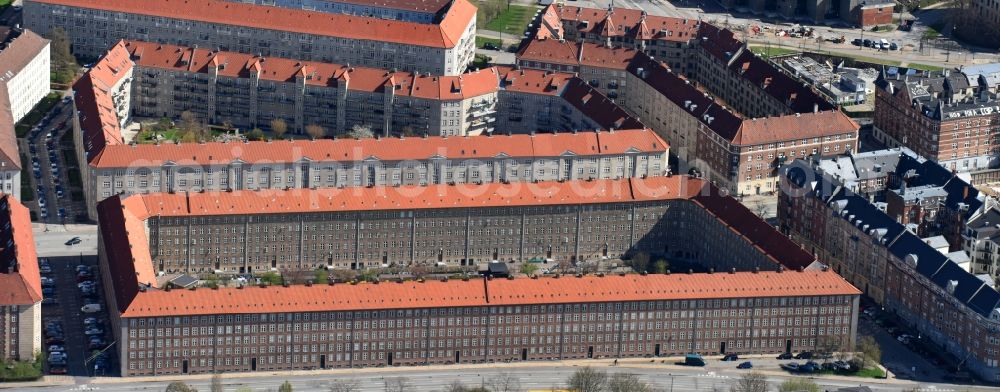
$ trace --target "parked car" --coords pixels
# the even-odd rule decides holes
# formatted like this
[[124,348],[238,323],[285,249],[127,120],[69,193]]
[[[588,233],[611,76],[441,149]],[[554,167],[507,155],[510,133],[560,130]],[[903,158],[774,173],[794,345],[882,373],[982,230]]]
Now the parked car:
[[51,296],[55,294],[54,288],[50,287],[43,287],[42,291],[43,297],[46,296]]
[[776,359],[781,360],[785,360],[792,359],[793,357],[793,355],[789,352],[785,352],[780,354],[776,357]]
[[890,42],[889,49],[892,50],[899,50],[899,47],[897,43],[893,42],[891,44]]
[[79,238],[81,237],[73,237],[65,243],[65,245],[70,246],[78,244],[82,242],[83,241]]
[[739,360],[739,356],[738,355],[733,353],[734,354],[726,354],[722,359],[722,361],[735,361]]
[[49,298],[43,298],[42,303],[43,307],[45,305],[57,305],[60,303],[59,302],[56,298],[52,297],[47,297]]
[[95,313],[99,312],[103,309],[102,308],[100,304],[89,304],[82,307],[81,308],[81,312],[86,313]]
[[782,369],[793,372],[795,372],[799,371],[799,364],[795,362],[789,362],[791,363],[782,364],[780,365]]
[[814,353],[806,351],[808,352],[802,352],[794,356],[795,359],[811,359]]
[[800,372],[809,373],[815,372],[819,370],[819,365],[814,362],[811,361],[799,367],[798,371]]
[[44,265],[39,267],[39,271],[46,274],[52,272],[51,267],[47,265]]
[[84,333],[84,334],[88,336],[95,335],[103,335],[104,331],[102,329],[94,327],[89,327],[91,328],[86,329]]
[[852,45],[857,46],[862,46],[863,41],[859,38],[856,38],[851,41]]
[[51,345],[47,348],[50,353],[55,352],[65,352],[65,348],[63,346],[59,345]]
[[737,367],[739,369],[752,369],[753,367],[751,362],[749,361],[748,361],[740,363]]
[[60,337],[47,337],[45,342],[50,345],[55,344],[64,344],[64,340]]
[[67,373],[67,370],[65,366],[61,365],[57,366],[50,366],[49,371],[50,374],[58,375],[62,375]]

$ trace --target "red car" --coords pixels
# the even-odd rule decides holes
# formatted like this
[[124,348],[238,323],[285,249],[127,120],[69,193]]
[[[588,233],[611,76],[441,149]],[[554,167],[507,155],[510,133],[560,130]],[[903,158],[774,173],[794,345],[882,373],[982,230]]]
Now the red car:
[[54,366],[49,368],[49,374],[65,374],[67,373],[67,369],[65,367],[61,366]]

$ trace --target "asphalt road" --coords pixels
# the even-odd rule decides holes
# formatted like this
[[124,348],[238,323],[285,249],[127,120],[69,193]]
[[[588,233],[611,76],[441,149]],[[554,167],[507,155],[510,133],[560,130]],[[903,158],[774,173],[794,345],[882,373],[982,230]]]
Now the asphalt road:
[[[579,367],[554,365],[542,363],[532,363],[514,367],[497,366],[480,368],[464,367],[446,367],[395,369],[367,369],[292,375],[265,374],[253,377],[237,376],[224,376],[223,383],[226,390],[248,389],[252,391],[274,391],[282,382],[289,381],[296,392],[329,392],[331,382],[353,381],[358,383],[359,391],[381,392],[385,390],[385,381],[405,377],[408,392],[440,391],[453,382],[460,382],[467,386],[476,386],[487,384],[489,379],[503,373],[509,373],[518,379],[522,390],[543,390],[561,386]],[[691,369],[668,369],[654,365],[630,363],[612,367],[609,361],[594,362],[595,367],[610,373],[622,372],[635,374],[642,380],[661,391],[726,391],[737,381],[741,373],[737,371],[714,372],[699,368]],[[31,391],[82,391],[86,390],[115,392],[138,391],[162,391],[170,381],[114,379],[89,380],[80,378],[78,384],[61,386],[32,388]],[[899,392],[919,388],[924,391],[944,392],[953,391],[987,391],[991,389],[971,387],[894,382],[890,379],[889,383],[865,383],[875,392]],[[849,380],[815,379],[821,388],[827,390],[860,385],[857,381]],[[202,391],[210,390],[210,376],[184,379],[189,386]],[[789,376],[768,375],[771,391]]]
[[[97,254],[97,225],[49,225],[34,223],[33,229],[38,257],[79,256],[93,256]],[[73,237],[80,237],[82,243],[71,246],[64,244]]]

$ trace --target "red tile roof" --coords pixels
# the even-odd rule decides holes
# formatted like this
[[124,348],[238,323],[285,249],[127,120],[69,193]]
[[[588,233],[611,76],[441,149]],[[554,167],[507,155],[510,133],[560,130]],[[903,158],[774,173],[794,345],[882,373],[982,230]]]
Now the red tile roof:
[[75,108],[80,114],[80,124],[83,133],[82,139],[88,160],[94,161],[106,145],[122,144],[121,128],[118,115],[110,94],[110,88],[126,77],[133,66],[124,43],[120,42],[112,48],[84,75],[77,80],[73,87]]
[[565,153],[572,153],[580,156],[621,154],[631,151],[646,153],[667,151],[668,145],[651,130],[640,129],[610,132],[546,133],[532,135],[522,134],[505,136],[395,138],[369,139],[335,139],[230,143],[217,142],[201,143],[118,145],[105,146],[103,153],[91,162],[91,166],[99,168],[115,168],[160,166],[168,162],[183,165],[226,165],[238,160],[249,163],[293,163],[305,158],[315,161],[359,161],[373,158],[383,161],[423,160],[438,157],[449,159],[493,158],[506,155],[514,158],[548,156],[557,157]]
[[395,87],[395,95],[440,100],[459,100],[495,92],[498,87],[498,75],[495,67],[470,72],[457,76],[416,75],[412,73],[340,64],[298,60],[274,57],[261,57],[245,53],[218,51],[140,41],[123,41],[136,66],[148,68],[168,69],[186,72],[207,74],[217,68],[220,76],[239,78],[251,78],[254,71],[260,79],[282,82],[296,82],[299,77],[305,77],[304,84],[318,86],[338,86],[346,83],[349,90],[378,92]]
[[606,68],[621,70],[625,70],[629,63],[638,52],[634,49],[617,47],[610,48],[603,45],[586,42],[563,42],[553,39],[534,39],[522,47],[517,56],[518,62],[524,66],[523,61],[532,61],[541,63]]
[[28,305],[42,301],[40,277],[35,243],[28,209],[10,195],[2,194],[0,198],[0,228],[0,242],[4,247],[0,249],[0,305]]
[[[394,210],[449,208],[498,207],[626,202],[637,200],[687,199],[698,193],[706,186],[703,181],[683,176],[607,180],[528,183],[524,182],[451,185],[383,187],[366,188],[360,187],[192,193],[156,193],[130,196],[126,201],[143,204],[143,208],[136,208],[132,212],[139,220],[154,216],[168,217],[175,216],[237,215],[270,213],[274,214],[337,211]],[[138,205],[129,203],[126,207]]]
[[729,299],[763,297],[786,297],[860,295],[859,291],[833,271],[808,271],[804,272],[741,272],[737,273],[649,275],[562,277],[525,278],[484,280],[480,279],[419,282],[415,281],[395,282],[277,287],[257,287],[185,290],[150,290],[138,294],[121,316],[126,318],[194,315],[340,311],[522,305],[694,299]]
[[492,305],[509,305],[629,301],[774,297],[792,296],[857,295],[861,292],[832,271],[817,271],[789,272],[747,272],[706,274],[634,275],[598,277],[594,276],[528,279],[495,279],[488,282],[488,302]]
[[614,37],[626,37],[640,39],[653,39],[678,42],[687,42],[696,36],[699,23],[696,19],[689,19],[648,15],[643,11],[635,9],[619,8],[613,8],[609,18],[609,9],[587,8],[552,4],[548,8],[557,14],[564,24],[575,24],[577,29],[583,33],[591,33]]
[[839,110],[829,110],[816,113],[807,113],[755,119],[744,120],[739,131],[732,139],[734,144],[745,145],[752,145],[770,143],[775,141],[804,139],[851,133],[856,135],[861,126]]
[[439,24],[429,24],[293,9],[214,0],[34,0],[37,2],[89,9],[95,9],[227,25],[363,40],[380,41],[439,48],[451,48],[457,45],[466,29],[474,20],[477,10],[468,0],[455,0]]
[[320,311],[452,306],[474,306],[486,304],[517,304],[697,298],[734,298],[758,296],[858,294],[854,289],[833,272],[750,273],[597,278],[587,277],[584,284],[577,278],[501,281],[490,281],[489,299],[483,291],[482,283],[459,282],[395,283],[325,286],[327,285],[209,290],[157,291],[143,221],[150,217],[188,216],[396,209],[494,207],[556,204],[601,203],[679,199],[691,200],[737,231],[760,250],[791,269],[808,266],[812,261],[811,256],[758,218],[735,200],[720,195],[718,190],[702,180],[684,176],[638,179],[589,181],[385,188],[360,188],[344,190],[304,190],[219,193],[135,195],[124,199],[116,195],[98,204],[101,235],[109,260],[116,302],[124,317],[191,314],[238,313],[263,313],[283,311]]

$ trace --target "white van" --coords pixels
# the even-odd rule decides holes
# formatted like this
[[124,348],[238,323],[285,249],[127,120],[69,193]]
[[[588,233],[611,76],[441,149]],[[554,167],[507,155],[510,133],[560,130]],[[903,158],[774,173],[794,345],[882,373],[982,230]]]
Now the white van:
[[881,45],[879,49],[888,51],[890,46],[888,41],[886,39],[882,39],[879,41]]
[[100,304],[86,304],[88,305],[84,305],[81,309],[81,312],[86,313],[96,313],[101,311],[102,309]]

